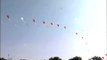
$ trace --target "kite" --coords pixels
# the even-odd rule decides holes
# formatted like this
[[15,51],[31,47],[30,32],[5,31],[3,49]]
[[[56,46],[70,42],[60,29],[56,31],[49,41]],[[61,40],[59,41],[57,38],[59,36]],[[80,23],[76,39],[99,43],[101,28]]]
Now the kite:
[[24,18],[22,17],[20,18],[22,22],[24,22]]
[[66,26],[63,27],[66,29]]
[[87,41],[85,44],[88,45]]
[[45,24],[45,21],[43,21],[43,24]]
[[24,20],[23,16],[22,18],[21,16],[21,20]]
[[104,57],[101,58],[104,59]]
[[107,56],[107,54],[104,55]]
[[35,19],[33,19],[33,22],[35,22]]
[[82,37],[81,37],[82,39],[84,38]]
[[[20,17],[21,22],[27,25],[28,25],[26,21],[25,21],[23,16]],[[6,19],[10,20],[10,16],[8,15],[4,16],[6,17]],[[53,26],[55,24],[52,22],[50,22],[50,25]],[[34,22],[35,24],[36,21],[33,17],[32,22]],[[40,23],[45,24],[46,24],[46,21],[43,21]],[[56,27],[60,27],[60,24],[56,24]],[[68,27],[64,26],[61,28],[65,29]],[[62,10],[64,8],[59,8]],[[77,35],[78,35],[77,31],[76,34]],[[1,23],[3,23],[2,21]],[[55,18],[54,17],[54,19],[55,19]],[[15,25],[16,27],[16,24]],[[82,38],[83,40],[83,37]]]
[[10,19],[10,16],[8,15],[6,15],[7,19]]
[[25,23],[24,19],[25,18],[21,17],[21,21],[24,23]]
[[53,23],[50,24],[53,25]]
[[59,27],[59,24],[56,25]]
[[76,36],[78,34],[76,31]]

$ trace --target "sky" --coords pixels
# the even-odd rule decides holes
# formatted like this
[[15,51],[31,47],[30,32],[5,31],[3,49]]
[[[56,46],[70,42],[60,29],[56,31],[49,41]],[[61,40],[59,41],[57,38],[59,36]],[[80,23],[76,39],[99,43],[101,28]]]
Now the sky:
[[[47,59],[47,60],[51,57],[57,56],[63,59],[63,60],[67,60],[71,58],[76,56],[80,56],[85,60],[91,57],[96,56],[105,56],[105,55],[107,52],[106,30],[106,0],[25,0],[1,0],[1,57],[9,58],[8,57],[8,56],[14,60],[24,59],[31,60],[40,60]],[[31,21],[35,18],[35,22]],[[45,20],[45,24],[41,23]],[[66,29],[62,28],[66,25]],[[53,25],[50,24],[52,21]],[[59,24],[59,27],[56,25]],[[8,15],[9,17],[9,18],[7,17]]]

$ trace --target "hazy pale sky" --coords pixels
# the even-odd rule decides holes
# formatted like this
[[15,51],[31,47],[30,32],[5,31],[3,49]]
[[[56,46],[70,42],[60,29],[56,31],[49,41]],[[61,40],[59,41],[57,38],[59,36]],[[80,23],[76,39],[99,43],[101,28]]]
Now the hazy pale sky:
[[[106,44],[107,44],[106,37],[106,0],[1,0],[1,57],[2,57],[8,58],[8,53],[12,59],[13,57],[13,60],[18,60],[22,58],[24,58],[30,60],[41,60],[51,58],[49,57],[57,56],[63,59],[63,60],[67,60],[75,56],[81,56],[84,60],[93,56],[104,56],[105,53],[107,53]],[[8,15],[9,15],[9,19],[5,16]],[[35,22],[31,21],[35,18]],[[45,20],[45,24],[41,23]],[[63,26],[66,26],[66,29],[63,28]],[[59,24],[59,27],[57,27],[57,24]],[[52,21],[53,25],[50,24]],[[76,32],[78,33],[76,36]],[[82,38],[83,36],[83,40]]]

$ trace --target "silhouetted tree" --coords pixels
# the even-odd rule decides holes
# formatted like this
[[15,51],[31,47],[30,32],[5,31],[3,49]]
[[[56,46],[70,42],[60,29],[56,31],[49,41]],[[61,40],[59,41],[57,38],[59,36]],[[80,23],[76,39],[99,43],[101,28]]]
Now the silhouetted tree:
[[82,58],[77,56],[75,57],[74,57],[68,60],[82,60]]
[[102,60],[102,58],[97,56],[95,56],[90,59],[88,60]]
[[63,60],[61,58],[57,57],[53,57],[49,58],[49,60]]
[[0,60],[7,60],[4,58],[0,58]]

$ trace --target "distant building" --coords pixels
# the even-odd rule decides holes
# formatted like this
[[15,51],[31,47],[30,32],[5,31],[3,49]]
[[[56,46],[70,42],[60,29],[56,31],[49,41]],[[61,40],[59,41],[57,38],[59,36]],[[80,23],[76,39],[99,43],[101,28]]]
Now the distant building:
[[26,59],[19,59],[22,60],[28,60]]

